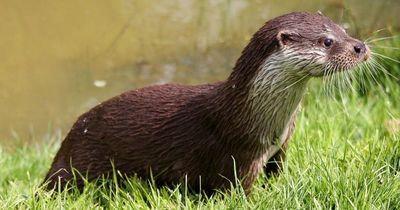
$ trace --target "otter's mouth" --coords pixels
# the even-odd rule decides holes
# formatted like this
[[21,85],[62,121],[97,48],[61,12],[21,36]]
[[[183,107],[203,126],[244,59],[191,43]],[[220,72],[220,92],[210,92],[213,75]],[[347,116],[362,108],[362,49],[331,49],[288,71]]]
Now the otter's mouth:
[[312,77],[321,77],[328,76],[339,73],[356,70],[357,69],[364,64],[369,61],[370,56],[370,52],[369,48],[365,44],[365,49],[362,54],[347,53],[334,56],[331,57],[328,62],[324,65],[322,65],[320,69],[315,71],[311,71],[310,73]]
[[362,65],[363,62],[358,63],[344,66],[340,65],[327,65],[324,67],[319,71],[314,73],[312,72],[309,74],[313,77],[321,77],[330,76],[334,74],[343,73],[343,72],[352,71],[356,69],[358,69],[358,67]]

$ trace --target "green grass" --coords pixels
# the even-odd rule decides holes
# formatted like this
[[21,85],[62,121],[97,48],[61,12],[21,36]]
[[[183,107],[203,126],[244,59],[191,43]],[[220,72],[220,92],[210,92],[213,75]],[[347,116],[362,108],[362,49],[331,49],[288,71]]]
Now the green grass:
[[[183,186],[179,189],[157,188],[150,183],[133,178],[125,183],[125,188],[104,182],[92,183],[80,194],[76,190],[69,193],[51,193],[41,190],[39,186],[62,139],[56,136],[36,145],[20,146],[13,149],[0,148],[0,208],[5,209],[15,208],[22,209],[91,209],[95,208],[158,209],[277,209],[285,208],[296,209],[400,209],[400,135],[388,132],[384,125],[388,120],[400,118],[400,87],[393,83],[387,83],[388,94],[381,91],[370,91],[366,97],[359,97],[354,93],[347,94],[339,100],[321,93],[319,81],[313,81],[309,86],[309,90],[304,99],[302,109],[299,114],[296,131],[291,141],[287,160],[280,176],[268,180],[261,175],[255,184],[252,194],[246,197],[240,187],[227,193],[219,193],[210,198],[200,194],[192,194],[185,191]],[[47,146],[46,142],[54,142]],[[34,197],[38,192],[38,198]]]

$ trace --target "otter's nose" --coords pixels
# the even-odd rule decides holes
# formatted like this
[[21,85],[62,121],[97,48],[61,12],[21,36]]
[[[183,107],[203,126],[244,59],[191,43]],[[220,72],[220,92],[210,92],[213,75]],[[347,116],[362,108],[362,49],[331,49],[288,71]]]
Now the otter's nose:
[[354,50],[356,54],[364,54],[366,52],[366,48],[364,43],[356,43],[358,44],[354,45]]

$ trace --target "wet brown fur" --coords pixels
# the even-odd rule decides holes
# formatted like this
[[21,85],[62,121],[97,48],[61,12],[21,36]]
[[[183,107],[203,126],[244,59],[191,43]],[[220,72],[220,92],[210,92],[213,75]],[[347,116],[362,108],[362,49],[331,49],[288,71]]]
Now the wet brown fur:
[[[280,31],[292,28],[296,29],[315,24],[335,24],[327,18],[318,14],[302,13],[292,13],[274,19],[268,22],[255,34],[237,62],[230,77],[226,81],[213,84],[191,86],[171,85],[171,84],[152,86],[126,92],[102,103],[80,116],[64,140],[45,179],[50,189],[59,184],[63,187],[72,179],[72,167],[91,180],[111,172],[113,168],[125,175],[136,175],[146,179],[152,174],[158,184],[176,184],[186,178],[187,184],[193,189],[213,190],[229,188],[231,182],[235,182],[235,172],[247,193],[251,189],[251,185],[260,172],[260,166],[265,166],[266,173],[277,172],[284,157],[284,151],[294,127],[294,116],[287,123],[289,132],[281,149],[267,161],[265,157],[267,148],[258,141],[258,133],[251,132],[246,125],[250,123],[251,118],[242,118],[248,111],[248,96],[254,79],[258,74],[263,63],[270,55],[279,50],[282,42],[294,42],[298,39],[308,39],[297,35],[302,32],[292,31],[279,39],[277,38]],[[82,179],[77,176],[78,187],[83,187]]]

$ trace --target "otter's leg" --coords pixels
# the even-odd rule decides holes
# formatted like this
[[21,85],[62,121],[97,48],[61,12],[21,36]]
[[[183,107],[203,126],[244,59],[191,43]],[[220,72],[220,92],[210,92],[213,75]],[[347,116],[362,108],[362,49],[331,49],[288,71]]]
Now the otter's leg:
[[273,175],[278,175],[282,168],[283,162],[285,160],[286,156],[286,152],[288,145],[288,141],[286,141],[282,146],[278,152],[273,156],[269,159],[264,167],[264,171],[266,175],[268,178],[272,176]]
[[276,154],[269,159],[264,167],[264,171],[266,175],[269,179],[272,175],[277,175],[281,171],[283,163],[286,157],[286,152],[290,138],[293,133],[296,124],[295,123],[295,115],[293,115],[288,127],[286,131],[286,134],[284,138],[285,140],[281,147]]
[[111,159],[112,155],[110,148],[110,146],[103,141],[105,133],[106,127],[105,123],[99,110],[94,108],[91,112],[86,113],[79,117],[62,143],[61,146],[56,155],[49,171],[44,181],[47,185],[47,189],[52,189],[60,187],[62,191],[68,182],[74,181],[79,190],[82,190],[84,186],[84,179],[91,180],[95,179],[102,175],[112,171]]
[[[107,150],[107,146],[97,141],[91,141],[83,139],[78,143],[72,143],[68,139],[65,145],[62,145],[45,179],[44,183],[47,183],[47,189],[59,189],[64,190],[67,184],[70,182],[80,190],[82,190],[84,186],[84,180],[90,181],[100,177],[100,176],[104,175],[108,176],[113,170],[110,152]],[[71,145],[67,144],[71,143]]]
[[46,184],[46,189],[50,190],[55,189],[65,190],[66,186],[69,184],[71,184],[81,191],[84,187],[84,180],[90,181],[100,177],[102,175],[107,175],[112,172],[113,168],[112,167],[111,160],[104,158],[99,154],[95,154],[91,156],[87,157],[81,157],[76,155],[72,153],[71,155],[56,157],[49,171],[44,180],[43,184]]
[[62,158],[57,155],[51,167],[44,180],[43,184],[46,184],[46,190],[59,189],[62,191],[64,190],[67,183],[73,179],[73,176],[69,167]]

